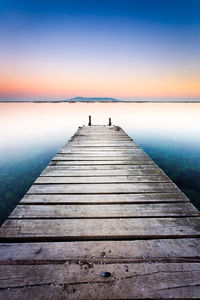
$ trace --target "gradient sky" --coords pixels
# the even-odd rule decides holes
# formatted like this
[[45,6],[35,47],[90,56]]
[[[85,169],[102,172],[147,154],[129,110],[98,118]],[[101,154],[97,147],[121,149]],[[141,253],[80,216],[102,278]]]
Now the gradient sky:
[[200,99],[200,0],[81,0],[0,0],[0,99],[4,100],[19,99],[31,100],[36,99],[63,99],[78,96],[93,97],[113,97],[121,99]]

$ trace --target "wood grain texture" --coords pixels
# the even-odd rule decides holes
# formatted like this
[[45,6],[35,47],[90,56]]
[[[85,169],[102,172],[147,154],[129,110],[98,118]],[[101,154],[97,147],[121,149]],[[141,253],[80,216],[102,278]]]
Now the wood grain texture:
[[71,142],[69,141],[67,145],[67,147],[76,148],[78,147],[83,149],[84,148],[93,148],[98,149],[103,147],[115,149],[120,149],[124,148],[129,149],[139,148],[136,144],[131,141],[129,142],[102,142],[104,141],[100,142],[73,142],[75,141]]
[[106,161],[106,160],[110,161],[114,161],[118,160],[122,161],[123,160],[127,161],[136,160],[142,160],[146,161],[148,159],[152,160],[146,155],[144,154],[139,153],[141,154],[136,154],[124,156],[107,156],[106,154],[103,156],[90,155],[84,156],[80,154],[81,155],[74,155],[58,154],[51,160],[55,160],[72,161]]
[[71,146],[68,144],[64,145],[59,151],[63,152],[67,151],[68,152],[103,152],[101,153],[108,152],[119,152],[123,151],[125,153],[135,153],[133,152],[137,150],[141,151],[141,147],[140,149],[139,146],[118,146],[81,146],[82,145],[76,146]]
[[199,258],[200,248],[200,238],[184,238],[178,239],[167,239],[145,240],[119,241],[78,241],[38,243],[4,243],[0,244],[0,263],[9,264],[19,261],[23,261],[34,260],[39,261],[43,260],[50,261],[81,259],[80,260],[86,259],[92,261],[98,260],[106,262],[119,261],[142,260],[162,259],[163,261],[167,259],[182,259],[187,258],[195,261],[195,259]]
[[76,177],[85,176],[90,177],[88,176],[96,177],[103,176],[103,177],[107,176],[108,178],[111,176],[121,177],[122,176],[151,176],[163,175],[164,173],[163,171],[158,168],[144,169],[129,169],[131,168],[123,169],[117,169],[113,170],[101,169],[100,170],[92,169],[88,170],[83,168],[80,168],[76,170],[68,168],[62,167],[58,167],[50,166],[52,167],[47,167],[41,174],[40,176],[55,176],[53,177],[61,176]]
[[[132,264],[116,264],[104,265],[94,264],[90,269],[87,265],[83,266],[78,264],[61,265],[27,266],[1,266],[0,281],[0,287],[5,289],[0,294],[2,299],[30,299],[31,294],[36,299],[117,299],[136,298],[198,298],[200,291],[200,264],[196,263],[182,263],[181,265],[176,263],[167,264],[159,263],[154,264],[148,263]],[[111,277],[104,279],[101,275],[105,270],[111,273]]]
[[41,219],[25,219],[17,220],[13,219],[6,220],[0,229],[0,238],[6,238],[42,238],[44,242],[46,238],[50,237],[53,238],[60,238],[68,240],[75,240],[80,239],[84,240],[105,239],[127,239],[156,238],[164,237],[168,238],[172,237],[200,237],[200,226],[199,217],[171,218],[167,217],[165,218],[145,218],[111,219],[54,219],[56,220],[48,219],[49,220]]
[[162,175],[152,176],[154,175],[148,176],[134,176],[129,175],[125,176],[99,176],[93,177],[95,176],[81,177],[69,177],[61,176],[63,177],[58,176],[56,177],[52,176],[44,177],[38,177],[36,181],[35,180],[35,184],[49,184],[76,183],[86,183],[84,184],[91,183],[128,183],[149,182],[154,182],[152,183],[159,182],[171,182],[171,180],[166,176]]
[[106,149],[99,150],[98,147],[95,151],[95,149],[88,149],[82,148],[84,149],[71,148],[69,149],[65,147],[64,149],[60,149],[58,152],[58,154],[66,154],[72,156],[77,156],[78,154],[86,156],[90,156],[90,155],[98,157],[99,156],[105,156],[105,155],[109,157],[115,156],[119,156],[123,157],[124,156],[140,154],[144,154],[144,151],[138,148],[129,149],[125,150],[121,149],[117,150],[113,150],[112,147],[106,150]]
[[123,141],[127,142],[134,141],[131,138],[123,135],[122,136],[114,135],[106,135],[102,134],[94,135],[96,134],[90,135],[86,134],[84,135],[77,135],[76,137],[72,137],[70,140],[71,142],[76,141],[76,142],[83,141],[94,141],[113,142]]
[[114,218],[125,217],[159,217],[164,216],[168,217],[175,216],[198,216],[198,211],[189,203],[179,203],[173,204],[120,204],[105,205],[101,204],[95,205],[45,205],[18,205],[15,209],[11,214],[9,218],[105,218],[110,217]]
[[136,193],[137,194],[85,194],[87,195],[81,194],[76,195],[70,194],[72,195],[52,194],[47,195],[31,194],[33,195],[26,194],[19,203],[24,204],[40,204],[38,203],[47,204],[61,204],[59,203],[68,204],[98,204],[103,203],[101,204],[114,203],[141,203],[146,202],[144,203],[175,202],[189,202],[189,199],[182,193],[144,193],[140,194]]
[[88,166],[95,165],[93,166],[104,165],[125,165],[123,166],[130,165],[138,165],[143,164],[147,165],[150,164],[150,165],[154,163],[151,160],[147,159],[148,160],[138,159],[134,159],[130,160],[113,160],[107,161],[109,160],[102,161],[104,160],[98,161],[72,161],[56,160],[51,162],[50,165],[54,165],[55,162],[57,166],[76,166],[74,165],[81,166]]
[[175,193],[179,191],[173,183],[106,183],[108,184],[102,183],[92,184],[55,184],[33,185],[26,194],[46,194],[44,193],[51,194],[87,194],[118,193],[143,193],[152,192],[150,193],[171,192]]
[[52,169],[50,168],[56,167],[58,171],[59,169],[72,170],[123,170],[147,170],[158,169],[158,167],[154,164],[136,164],[128,165],[124,164],[120,165],[121,164],[114,165],[110,164],[112,165],[107,164],[105,165],[90,165],[92,164],[87,165],[83,164],[84,165],[71,165],[67,163],[61,161],[59,166],[59,162],[54,161],[49,164],[47,168]]
[[61,158],[62,159],[57,159],[56,157],[56,160],[52,160],[52,164],[51,162],[50,165],[54,164],[55,161],[56,163],[56,165],[69,165],[67,166],[74,165],[89,165],[87,166],[96,165],[128,165],[143,164],[147,165],[148,164],[153,164],[153,162],[149,159],[139,159],[135,158],[130,160],[105,160],[97,161],[99,160],[93,161],[88,160],[86,161],[81,160],[79,161],[72,161],[72,160],[67,161]]

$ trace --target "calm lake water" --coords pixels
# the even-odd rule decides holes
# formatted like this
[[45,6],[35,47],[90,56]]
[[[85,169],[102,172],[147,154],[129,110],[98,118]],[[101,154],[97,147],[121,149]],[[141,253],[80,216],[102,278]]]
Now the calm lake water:
[[200,210],[200,104],[134,103],[129,104],[115,103],[77,103],[73,104],[63,103],[54,104],[48,103],[7,103],[9,104],[0,103],[0,224],[4,221],[27,191],[61,146],[65,144],[70,137],[77,129],[81,125],[87,125],[88,119],[88,115],[92,115],[93,124],[107,124],[110,116],[113,124],[121,126],[150,156],[166,173],[190,199],[195,206]]

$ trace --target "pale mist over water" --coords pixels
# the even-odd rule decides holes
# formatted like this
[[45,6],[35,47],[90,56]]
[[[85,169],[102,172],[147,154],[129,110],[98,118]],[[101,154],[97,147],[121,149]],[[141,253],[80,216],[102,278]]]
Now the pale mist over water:
[[92,124],[105,125],[108,123],[108,118],[111,117],[113,124],[121,126],[151,157],[167,174],[187,195],[196,207],[200,208],[200,140],[199,136],[200,128],[200,104],[194,103],[94,103],[77,103],[73,104],[65,103],[0,103],[0,217],[0,223],[4,220],[13,209],[54,155],[59,149],[72,136],[79,126],[88,124],[88,115],[92,115]]

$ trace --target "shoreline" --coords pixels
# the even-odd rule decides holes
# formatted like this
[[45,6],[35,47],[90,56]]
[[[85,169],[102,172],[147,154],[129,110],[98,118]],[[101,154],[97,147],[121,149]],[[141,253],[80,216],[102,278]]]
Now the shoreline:
[[200,100],[185,100],[177,101],[179,100],[163,101],[158,101],[154,100],[148,101],[143,100],[139,101],[120,101],[68,101],[64,100],[52,101],[22,101],[18,100],[14,101],[8,101],[4,100],[6,101],[0,101],[0,103],[37,103],[54,103],[52,104],[59,103],[68,103],[72,104],[77,103],[200,103]]

